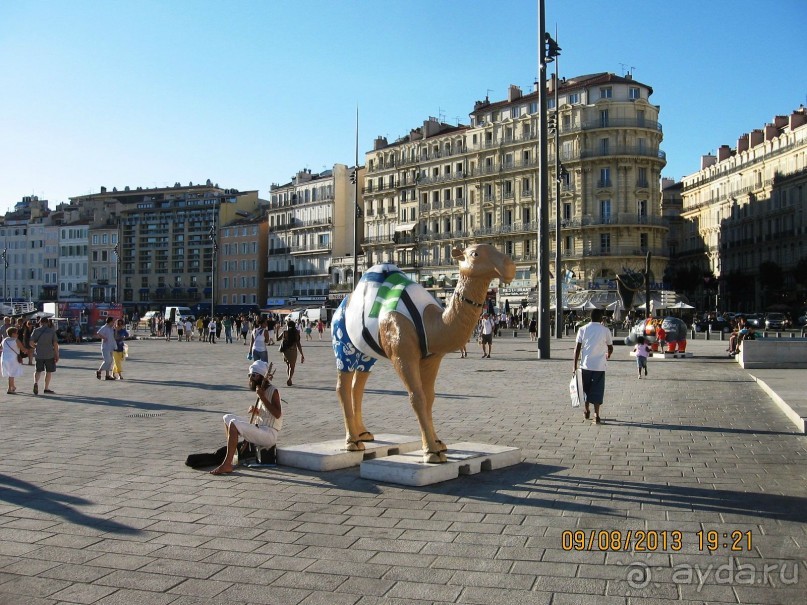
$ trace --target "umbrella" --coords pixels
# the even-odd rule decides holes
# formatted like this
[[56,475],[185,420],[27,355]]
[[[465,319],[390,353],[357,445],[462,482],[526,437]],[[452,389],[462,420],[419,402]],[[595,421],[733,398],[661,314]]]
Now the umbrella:
[[679,301],[667,307],[670,309],[692,309],[695,307],[690,305],[689,305],[681,301]]
[[621,320],[621,311],[623,308],[622,302],[620,300],[616,300],[608,305],[606,308],[613,311],[613,318],[612,316],[613,321],[617,322]]
[[600,309],[600,307],[589,300],[581,304],[570,308],[577,310],[589,310]]

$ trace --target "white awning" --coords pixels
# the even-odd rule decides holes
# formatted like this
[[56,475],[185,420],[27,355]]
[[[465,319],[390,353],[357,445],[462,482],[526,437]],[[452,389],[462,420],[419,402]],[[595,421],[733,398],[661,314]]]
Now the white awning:
[[401,252],[406,251],[411,251],[415,249],[414,247],[405,247],[397,249],[397,251]]
[[408,231],[412,230],[416,225],[416,221],[411,223],[407,223],[401,224],[396,226],[394,230],[397,232]]

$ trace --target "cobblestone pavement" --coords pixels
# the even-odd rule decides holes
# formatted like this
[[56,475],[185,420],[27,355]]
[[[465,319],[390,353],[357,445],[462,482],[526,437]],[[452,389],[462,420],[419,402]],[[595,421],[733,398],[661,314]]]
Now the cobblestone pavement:
[[[537,344],[510,335],[494,341],[492,359],[483,359],[476,344],[469,345],[469,358],[446,357],[438,381],[435,421],[444,442],[476,441],[521,447],[523,464],[417,489],[360,479],[358,469],[321,473],[286,468],[238,470],[228,477],[215,477],[183,466],[187,454],[214,450],[223,444],[222,413],[245,411],[255,396],[245,389],[246,349],[243,345],[133,341],[124,381],[97,381],[98,344],[67,345],[52,387],[56,396],[32,395],[32,378],[18,379],[18,396],[3,396],[0,413],[0,604],[303,604],[448,603],[657,605],[664,603],[803,603],[807,578],[807,443],[753,380],[725,355],[725,342],[691,342],[692,360],[651,361],[648,380],[638,380],[627,347],[618,346],[608,372],[603,426],[591,425],[568,402],[573,338],[552,341],[552,360],[537,361]],[[284,402],[283,444],[296,444],[342,437],[344,429],[335,395],[332,353],[328,342],[304,342],[307,362],[299,367],[295,387],[280,386]],[[402,387],[388,365],[379,363],[368,385],[364,414],[371,431],[416,434],[416,423]]]

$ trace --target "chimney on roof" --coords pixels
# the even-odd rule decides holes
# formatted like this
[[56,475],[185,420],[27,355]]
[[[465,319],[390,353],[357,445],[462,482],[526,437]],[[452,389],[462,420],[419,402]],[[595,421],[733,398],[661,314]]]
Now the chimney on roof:
[[803,106],[798,110],[794,111],[790,116],[789,120],[789,124],[790,130],[794,130],[798,127],[804,125],[807,121],[807,115]]
[[774,124],[766,124],[764,128],[764,133],[765,141],[769,141],[775,138],[778,134],[778,130]]
[[107,188],[105,186],[101,186],[100,188],[100,192],[102,193],[106,193],[107,192]]
[[717,151],[717,162],[721,162],[727,159],[731,156],[731,148],[727,145],[724,144],[719,147]]
[[[557,86],[557,82],[556,77],[554,73],[552,73],[550,78],[548,82],[548,91],[547,89],[548,94],[553,94],[556,86]],[[537,85],[536,88],[537,90]]]
[[775,116],[773,122],[776,128],[781,130],[787,125],[789,120],[787,116]]
[[700,169],[703,170],[716,164],[717,160],[715,156],[711,154],[706,154],[701,157]]
[[748,150],[749,146],[749,134],[745,134],[738,138],[737,145],[737,153],[741,153]]
[[512,102],[514,101],[522,96],[522,92],[521,88],[515,85],[510,85],[508,89],[508,102]]
[[759,144],[763,142],[763,134],[762,130],[758,129],[753,129],[749,135],[750,139],[750,147],[752,148]]
[[383,148],[388,146],[388,142],[386,138],[386,137],[381,136],[376,137],[376,138],[374,142],[374,150],[382,149]]

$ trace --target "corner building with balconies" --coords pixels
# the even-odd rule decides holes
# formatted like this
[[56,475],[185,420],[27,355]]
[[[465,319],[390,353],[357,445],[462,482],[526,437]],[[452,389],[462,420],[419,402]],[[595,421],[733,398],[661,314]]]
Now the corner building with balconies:
[[[310,170],[302,170],[287,184],[272,184],[270,188],[271,199],[267,213],[269,235],[268,240],[267,307],[301,306],[314,307],[325,305],[331,293],[340,289],[346,283],[352,283],[352,270],[346,260],[349,255],[352,259],[354,220],[358,220],[361,235],[361,219],[357,217],[355,184],[351,183],[350,170],[345,164],[334,164],[333,168],[314,175]],[[361,180],[364,170],[358,167],[357,180]]]
[[[373,151],[367,153],[363,195],[366,214],[364,248],[367,266],[384,261],[396,262],[410,277],[433,289],[438,298],[445,298],[456,284],[457,270],[450,249],[474,243],[490,243],[511,256],[518,266],[516,281],[498,291],[498,297],[516,304],[533,295],[537,283],[539,150],[539,115],[538,90],[524,95],[519,87],[511,86],[506,101],[478,101],[470,115],[470,125],[449,126],[432,118],[406,136],[390,144],[383,137],[376,140]],[[563,271],[579,287],[607,287],[624,268],[643,270],[647,252],[652,252],[651,272],[659,281],[669,260],[665,242],[667,230],[661,214],[660,173],[666,162],[661,149],[662,129],[658,120],[659,107],[648,102],[653,89],[627,76],[599,73],[557,81],[548,79],[549,119],[559,127],[560,197],[556,196],[554,134],[548,141],[549,224],[551,256],[560,244]],[[561,213],[560,238],[555,229],[556,210]]]

